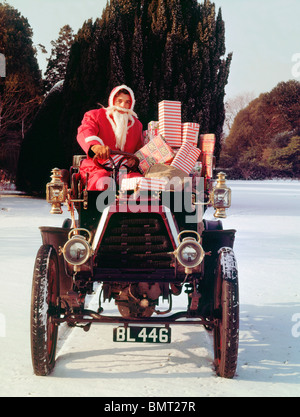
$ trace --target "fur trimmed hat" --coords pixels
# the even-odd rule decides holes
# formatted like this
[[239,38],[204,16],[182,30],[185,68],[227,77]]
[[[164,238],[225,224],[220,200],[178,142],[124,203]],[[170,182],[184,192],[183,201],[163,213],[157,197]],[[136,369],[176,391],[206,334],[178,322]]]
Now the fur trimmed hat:
[[116,95],[119,91],[123,89],[127,90],[131,98],[131,105],[130,110],[132,110],[134,109],[135,101],[135,97],[133,92],[132,89],[127,86],[123,84],[123,85],[118,86],[113,89],[110,94],[108,102],[108,106],[111,107],[113,106],[114,99]]

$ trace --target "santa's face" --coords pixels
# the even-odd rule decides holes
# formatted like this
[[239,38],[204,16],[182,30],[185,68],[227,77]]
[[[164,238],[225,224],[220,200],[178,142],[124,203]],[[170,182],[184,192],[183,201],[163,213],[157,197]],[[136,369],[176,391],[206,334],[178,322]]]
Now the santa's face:
[[[130,95],[124,94],[125,93],[120,93],[114,100],[113,104],[119,108],[130,109],[131,105],[131,99]],[[120,110],[118,111],[123,114],[124,112]]]

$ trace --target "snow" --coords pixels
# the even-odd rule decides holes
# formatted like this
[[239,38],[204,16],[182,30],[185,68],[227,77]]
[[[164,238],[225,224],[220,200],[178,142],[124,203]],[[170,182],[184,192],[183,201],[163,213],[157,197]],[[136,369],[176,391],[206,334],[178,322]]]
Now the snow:
[[[233,380],[223,379],[215,375],[212,365],[213,358],[212,339],[202,327],[177,325],[172,326],[172,343],[164,345],[152,344],[114,343],[112,339],[112,330],[116,325],[93,325],[88,333],[77,328],[73,329],[61,325],[56,367],[49,377],[38,377],[33,374],[31,363],[30,342],[30,307],[32,272],[36,254],[41,242],[38,226],[60,226],[68,213],[58,216],[49,214],[50,207],[45,201],[8,194],[0,196],[0,281],[1,285],[0,314],[0,396],[84,396],[111,397],[185,397],[270,396],[300,396],[300,283],[299,279],[300,261],[300,183],[296,181],[271,181],[253,182],[233,181],[228,183],[232,190],[232,206],[228,211],[228,216],[223,222],[224,228],[237,229],[235,249],[239,272],[240,292],[240,338],[237,374]],[[172,301],[176,311],[186,307],[186,293]],[[104,307],[116,313],[116,307],[112,304]],[[213,212],[210,208],[206,217],[212,217]],[[161,308],[168,308],[166,302]]]

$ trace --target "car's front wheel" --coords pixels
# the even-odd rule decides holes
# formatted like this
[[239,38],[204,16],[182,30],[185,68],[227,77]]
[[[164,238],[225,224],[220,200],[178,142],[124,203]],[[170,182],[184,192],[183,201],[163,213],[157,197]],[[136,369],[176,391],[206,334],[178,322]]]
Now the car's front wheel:
[[35,375],[44,376],[50,373],[54,366],[58,333],[58,326],[53,320],[59,313],[59,282],[58,261],[55,249],[50,245],[42,245],[37,254],[34,268],[32,288],[31,309],[31,348],[33,368]]
[[213,334],[214,336],[214,361],[217,375],[227,378],[231,378],[235,375],[237,364],[238,355],[239,323],[239,298],[237,265],[233,251],[229,248],[222,248],[219,252],[219,256],[216,270],[214,294],[214,309],[216,321]]

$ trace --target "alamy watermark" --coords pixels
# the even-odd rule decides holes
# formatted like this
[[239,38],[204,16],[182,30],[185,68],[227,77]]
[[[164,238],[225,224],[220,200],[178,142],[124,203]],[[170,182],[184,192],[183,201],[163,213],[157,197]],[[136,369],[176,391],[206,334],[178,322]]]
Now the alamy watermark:
[[294,53],[292,57],[292,62],[296,63],[292,66],[292,76],[295,78],[300,78],[300,53]]
[[292,327],[292,336],[296,338],[300,337],[300,313],[295,313],[292,317],[292,322],[296,322],[295,323]]
[[[172,207],[172,211],[176,217],[176,213],[184,213],[186,223],[198,223],[201,219],[205,196],[204,187],[204,178],[198,177],[193,180],[190,176],[183,181],[178,177],[173,177],[170,181],[165,177],[166,189],[160,191],[160,197],[143,200],[143,193],[147,193],[155,190],[155,179],[149,179],[148,189],[142,190],[139,198],[133,193],[124,192],[117,196],[116,187],[111,187],[113,179],[107,176],[107,189],[100,194],[96,201],[96,206],[98,211],[103,212],[108,206],[112,214],[117,212],[132,213],[159,213],[161,206]],[[180,184],[179,189],[177,188]]]
[[0,52],[0,77],[6,77],[6,60],[4,54],[1,54]]
[[5,315],[0,313],[0,338],[2,338],[6,337],[6,320]]

